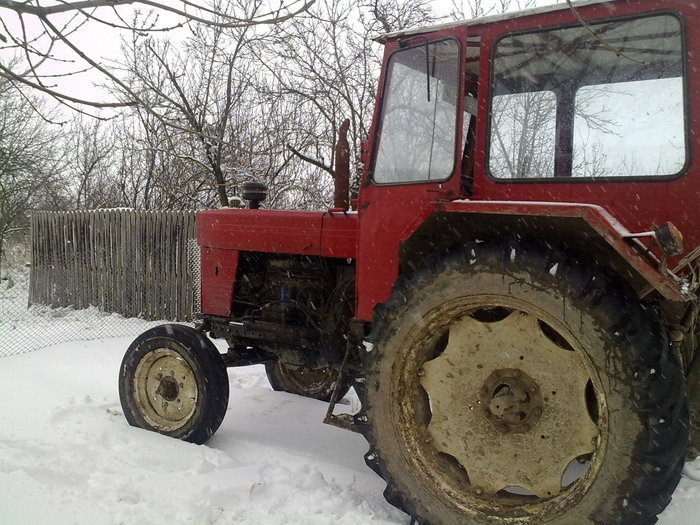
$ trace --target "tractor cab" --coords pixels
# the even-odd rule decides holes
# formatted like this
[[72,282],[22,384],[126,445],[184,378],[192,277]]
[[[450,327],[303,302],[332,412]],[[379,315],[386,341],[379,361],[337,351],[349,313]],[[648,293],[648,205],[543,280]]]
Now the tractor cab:
[[579,2],[574,10],[562,5],[533,10],[518,16],[508,15],[383,36],[386,50],[361,194],[358,261],[358,316],[368,320],[376,303],[386,299],[397,277],[437,250],[448,249],[466,236],[485,238],[507,232],[572,243],[610,261],[640,293],[651,286],[669,299],[681,299],[655,276],[662,253],[650,235],[643,244],[658,257],[644,262],[636,240],[669,222],[682,233],[691,249],[700,245],[698,234],[700,182],[690,161],[696,145],[691,139],[693,87],[697,81],[688,63],[693,31],[686,22],[694,10],[684,2],[665,2],[662,12],[654,2]]

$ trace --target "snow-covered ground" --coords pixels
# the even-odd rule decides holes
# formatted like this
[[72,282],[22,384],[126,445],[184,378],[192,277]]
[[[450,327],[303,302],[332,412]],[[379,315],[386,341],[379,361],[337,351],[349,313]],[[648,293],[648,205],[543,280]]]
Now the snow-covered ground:
[[[131,427],[124,420],[118,397],[117,376],[122,355],[132,337],[61,343],[32,353],[0,358],[0,523],[4,525],[133,525],[226,524],[247,525],[408,524],[407,517],[383,501],[383,482],[364,465],[363,456],[367,448],[362,436],[321,424],[326,407],[324,403],[270,390],[261,366],[230,370],[231,398],[224,424],[206,446],[197,446]],[[661,525],[690,525],[700,523],[700,481],[700,461],[687,466],[686,473],[669,507],[660,518]],[[349,396],[343,409],[350,411],[357,409],[357,399]],[[85,335],[100,331],[95,325]]]

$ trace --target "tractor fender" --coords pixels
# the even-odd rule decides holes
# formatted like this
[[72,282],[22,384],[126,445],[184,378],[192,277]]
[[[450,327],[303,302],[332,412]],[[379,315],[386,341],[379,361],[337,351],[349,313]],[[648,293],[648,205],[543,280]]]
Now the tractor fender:
[[621,224],[601,206],[587,204],[502,201],[477,201],[457,200],[446,202],[437,202],[426,208],[402,234],[399,255],[400,272],[408,271],[420,263],[423,258],[437,251],[451,249],[468,239],[488,239],[510,234],[541,239],[588,256],[613,270],[633,288],[640,299],[654,292],[671,302],[686,302],[692,299],[671,277],[665,276],[659,269],[659,260]]

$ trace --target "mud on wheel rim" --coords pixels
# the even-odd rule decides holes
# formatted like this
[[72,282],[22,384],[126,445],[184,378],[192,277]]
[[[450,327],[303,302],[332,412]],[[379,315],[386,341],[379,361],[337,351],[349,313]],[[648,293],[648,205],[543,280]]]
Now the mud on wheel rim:
[[416,471],[433,480],[432,486],[446,495],[468,515],[481,512],[488,516],[523,517],[532,515],[553,516],[576,504],[589,488],[599,470],[607,443],[607,414],[603,389],[592,362],[572,333],[557,320],[533,304],[512,297],[479,295],[444,303],[430,312],[422,324],[413,327],[405,340],[408,344],[401,372],[395,375],[392,387],[397,394],[398,419],[403,422],[404,430],[400,438]]
[[196,378],[191,367],[178,352],[168,348],[158,348],[146,354],[136,367],[133,380],[134,397],[146,422],[161,431],[166,432],[177,430],[187,423],[194,413],[197,406],[198,392]]
[[279,362],[274,364],[276,374],[295,392],[302,392],[307,396],[311,397],[318,396],[325,396],[332,391],[336,381],[338,380],[338,373],[329,367],[305,370],[291,368]]

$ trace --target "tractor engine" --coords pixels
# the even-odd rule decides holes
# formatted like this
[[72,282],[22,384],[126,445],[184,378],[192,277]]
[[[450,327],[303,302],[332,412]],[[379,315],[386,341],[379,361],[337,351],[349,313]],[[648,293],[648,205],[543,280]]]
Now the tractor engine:
[[232,349],[242,353],[244,347],[264,352],[288,365],[301,368],[311,368],[341,363],[344,354],[347,335],[347,312],[353,311],[354,269],[346,260],[337,260],[311,256],[289,255],[275,255],[252,252],[242,252],[240,257],[233,297],[232,321],[228,323],[230,332],[227,338]]
[[234,293],[234,316],[267,321],[287,326],[301,326],[318,322],[332,285],[319,259],[300,256],[270,256],[252,253],[243,255],[240,262],[241,271]]

